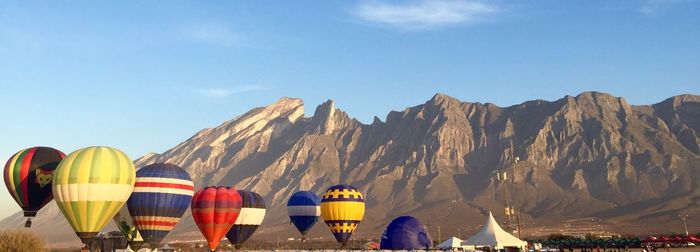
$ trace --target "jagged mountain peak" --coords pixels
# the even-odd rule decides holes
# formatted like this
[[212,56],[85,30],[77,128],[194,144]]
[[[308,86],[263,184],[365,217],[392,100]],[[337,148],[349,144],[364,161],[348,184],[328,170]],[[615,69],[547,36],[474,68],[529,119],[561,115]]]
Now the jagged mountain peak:
[[325,119],[333,117],[336,110],[335,108],[334,101],[330,99],[317,106],[314,113],[313,118]]
[[432,98],[425,103],[426,106],[441,107],[446,108],[446,107],[454,105],[459,106],[462,102],[455,98],[451,96],[441,93],[436,93]]
[[313,115],[310,120],[310,124],[309,126],[311,131],[323,135],[327,135],[333,133],[336,129],[352,127],[357,127],[362,124],[355,119],[350,117],[342,110],[335,108],[335,104],[333,100],[330,99],[325,102],[317,106]]
[[452,100],[457,100],[457,99],[453,97],[443,93],[437,92],[431,97],[430,101],[435,101]]
[[383,122],[378,116],[374,116],[373,118],[372,125],[378,125],[383,124]]

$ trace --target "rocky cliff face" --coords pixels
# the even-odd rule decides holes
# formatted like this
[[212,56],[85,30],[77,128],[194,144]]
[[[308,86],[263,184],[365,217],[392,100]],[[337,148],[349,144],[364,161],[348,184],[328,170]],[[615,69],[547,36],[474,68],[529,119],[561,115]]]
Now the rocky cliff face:
[[[689,95],[677,96],[650,106],[631,106],[624,99],[601,93],[590,92],[553,101],[536,100],[504,108],[491,104],[461,102],[444,94],[437,94],[424,104],[389,113],[384,122],[377,118],[370,125],[362,124],[334,106],[330,100],[318,106],[311,117],[304,117],[304,106],[300,99],[284,98],[264,108],[256,108],[215,128],[205,129],[173,148],[161,154],[152,153],[136,160],[137,168],[155,162],[169,162],[183,167],[191,174],[196,186],[225,185],[256,191],[266,199],[269,211],[257,237],[292,236],[293,230],[287,223],[285,204],[289,196],[297,190],[309,190],[320,193],[335,183],[351,183],[366,194],[367,202],[366,219],[357,231],[359,236],[376,237],[391,218],[408,214],[419,217],[432,227],[441,226],[444,237],[460,228],[467,235],[480,224],[489,210],[502,217],[502,202],[505,197],[522,210],[522,221],[531,232],[542,226],[555,226],[563,220],[591,217],[601,220],[620,232],[679,231],[676,214],[683,213],[700,218],[700,171],[700,97]],[[188,212],[171,236],[176,239],[200,238]],[[504,185],[497,182],[492,172],[506,168],[513,183]],[[44,224],[36,221],[35,229],[49,237],[55,234],[43,231],[62,223],[58,220]],[[0,226],[21,226],[20,214],[3,220]],[[60,218],[54,208],[53,203],[40,213],[44,218]],[[317,225],[311,234],[329,236],[323,225]],[[504,193],[503,186],[507,186],[511,194]],[[634,229],[645,225],[645,230]]]

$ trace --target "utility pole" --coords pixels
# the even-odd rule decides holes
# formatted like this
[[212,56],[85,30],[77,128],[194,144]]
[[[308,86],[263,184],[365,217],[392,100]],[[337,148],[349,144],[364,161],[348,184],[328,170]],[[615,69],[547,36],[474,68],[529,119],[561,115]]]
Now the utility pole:
[[441,235],[441,231],[440,226],[437,226],[438,240],[438,242],[442,242]]
[[689,236],[689,234],[686,221],[688,216],[687,214],[679,214],[678,217],[682,220],[684,225],[685,231],[686,236]]
[[515,216],[517,224],[517,230],[518,234],[517,236],[520,240],[521,236],[521,230],[520,211],[519,206],[518,195],[515,190],[515,172],[516,166],[519,160],[518,156],[514,158],[513,169],[513,176],[512,183],[514,202],[515,212]]
[[[496,171],[499,184],[502,188],[504,211],[505,218],[504,219],[504,226],[506,230],[517,232],[517,237],[522,238],[522,227],[520,217],[519,201],[518,196],[515,190],[515,171],[517,164],[520,160],[519,157],[514,157],[513,153],[511,153],[512,166],[511,183],[508,183],[508,177],[507,173],[508,167]],[[513,206],[508,202],[512,195]],[[511,189],[514,192],[509,193]]]
[[506,229],[510,229],[511,208],[509,206],[508,202],[509,194],[508,196],[507,179],[507,172],[506,170],[500,171],[502,170],[498,170],[497,173],[497,179],[502,189],[504,212],[504,221],[505,221],[504,225]]

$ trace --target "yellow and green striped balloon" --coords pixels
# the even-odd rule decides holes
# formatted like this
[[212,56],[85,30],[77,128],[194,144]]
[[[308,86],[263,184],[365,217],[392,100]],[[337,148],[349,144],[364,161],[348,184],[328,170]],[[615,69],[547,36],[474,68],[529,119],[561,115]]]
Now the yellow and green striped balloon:
[[135,169],[132,161],[122,152],[114,148],[98,146],[80,149],[68,155],[60,162],[53,175],[52,189],[55,200],[69,223],[83,243],[87,243],[97,235],[127,201],[133,190],[135,182]]

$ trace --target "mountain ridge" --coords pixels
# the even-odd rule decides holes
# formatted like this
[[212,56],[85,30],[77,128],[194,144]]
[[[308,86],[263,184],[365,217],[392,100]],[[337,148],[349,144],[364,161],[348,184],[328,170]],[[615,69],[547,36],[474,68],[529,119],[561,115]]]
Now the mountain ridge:
[[[286,224],[285,200],[295,191],[303,189],[319,193],[335,183],[352,183],[367,197],[367,214],[357,236],[377,234],[391,218],[406,214],[415,215],[431,225],[442,225],[444,233],[476,229],[489,210],[502,219],[502,198],[518,199],[524,223],[535,222],[539,225],[526,225],[526,232],[536,233],[536,226],[557,226],[563,220],[594,218],[618,232],[638,231],[640,221],[653,221],[661,226],[648,228],[649,232],[667,231],[678,212],[700,217],[700,188],[696,182],[700,177],[696,167],[700,166],[700,95],[677,95],[651,105],[630,105],[624,98],[598,92],[585,92],[575,96],[566,96],[555,101],[535,100],[504,107],[490,103],[464,102],[439,92],[424,103],[398,111],[390,111],[383,121],[377,117],[368,125],[349,116],[329,100],[317,106],[312,116],[305,117],[303,100],[285,97],[268,106],[255,108],[216,127],[204,129],[164,153],[150,153],[134,161],[138,168],[154,162],[170,162],[185,168],[192,176],[196,186],[218,184],[256,191],[268,201],[269,213],[257,236],[261,238],[282,234],[291,236],[293,232]],[[174,239],[198,238],[198,232],[187,212],[170,237]],[[503,185],[494,180],[493,171],[508,168],[513,180],[511,197],[503,194]],[[0,222],[0,226],[13,225],[22,219],[16,214]],[[324,225],[318,224],[311,234],[328,236]],[[37,221],[37,232],[48,228]],[[50,238],[53,243],[62,240]]]

